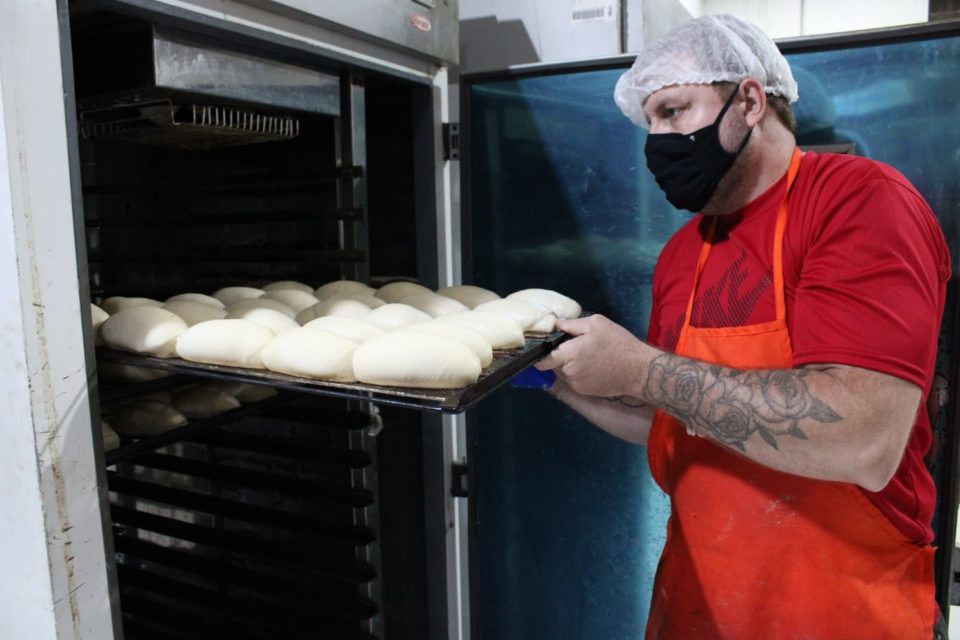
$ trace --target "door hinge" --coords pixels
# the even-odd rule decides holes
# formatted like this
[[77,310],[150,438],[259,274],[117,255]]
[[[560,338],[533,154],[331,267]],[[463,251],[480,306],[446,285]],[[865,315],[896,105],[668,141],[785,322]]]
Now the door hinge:
[[460,134],[459,123],[442,123],[442,129],[444,152],[444,160],[460,160]]
[[453,462],[451,466],[451,493],[453,497],[465,498],[468,497],[468,464]]

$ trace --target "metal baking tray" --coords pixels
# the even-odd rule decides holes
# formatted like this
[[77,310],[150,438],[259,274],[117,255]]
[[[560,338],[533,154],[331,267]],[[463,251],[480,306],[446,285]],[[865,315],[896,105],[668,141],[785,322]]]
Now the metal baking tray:
[[541,358],[571,336],[562,332],[539,336],[527,335],[525,347],[507,351],[495,351],[493,362],[483,370],[478,381],[469,387],[457,389],[429,389],[390,387],[358,383],[348,383],[321,381],[260,370],[191,362],[175,358],[161,358],[97,347],[97,357],[101,360],[145,367],[163,369],[189,375],[265,385],[280,389],[319,394],[407,408],[452,414],[461,413],[489,395],[515,375]]

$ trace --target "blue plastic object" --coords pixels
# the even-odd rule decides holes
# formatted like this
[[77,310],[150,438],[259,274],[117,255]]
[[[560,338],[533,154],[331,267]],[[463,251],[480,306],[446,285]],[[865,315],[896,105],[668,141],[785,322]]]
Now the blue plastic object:
[[530,366],[513,377],[510,382],[511,386],[516,388],[535,389],[548,389],[552,387],[556,380],[556,374],[553,370],[541,371],[532,366]]

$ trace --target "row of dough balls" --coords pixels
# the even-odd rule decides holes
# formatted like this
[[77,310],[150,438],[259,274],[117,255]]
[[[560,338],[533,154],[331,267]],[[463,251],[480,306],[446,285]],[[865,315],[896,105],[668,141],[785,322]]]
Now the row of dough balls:
[[541,289],[520,290],[502,299],[494,292],[474,286],[449,287],[435,292],[412,282],[397,282],[376,290],[356,281],[338,281],[307,292],[308,284],[285,282],[258,289],[250,287],[226,287],[210,295],[191,293],[174,296],[163,303],[145,298],[109,298],[92,311],[100,340],[114,348],[163,357],[177,356],[190,361],[268,370],[312,379],[422,388],[456,388],[471,385],[492,360],[492,351],[524,346],[524,332],[553,332],[557,317],[577,317],[581,310],[579,304],[557,292]]
[[276,395],[276,390],[265,386],[231,382],[211,382],[193,385],[174,391],[160,392],[120,405],[105,408],[101,426],[105,450],[115,449],[120,443],[120,435],[128,437],[142,437],[160,434],[185,425],[191,420],[204,419],[238,408],[242,405],[260,401]]

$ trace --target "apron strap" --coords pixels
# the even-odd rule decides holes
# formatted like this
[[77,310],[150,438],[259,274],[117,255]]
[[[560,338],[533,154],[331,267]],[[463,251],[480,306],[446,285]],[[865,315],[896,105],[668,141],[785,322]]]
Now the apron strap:
[[[785,233],[788,210],[789,196],[799,171],[802,155],[799,148],[795,147],[793,151],[787,174],[786,190],[778,211],[775,230],[773,249],[774,288],[776,304],[776,320],[785,321],[786,317],[782,255],[783,238]],[[694,275],[694,280],[686,310],[683,329],[690,325],[692,321],[692,315],[695,299],[702,273],[707,262],[714,239],[719,216],[715,216],[710,222],[698,259]],[[686,332],[682,330],[681,335]]]

